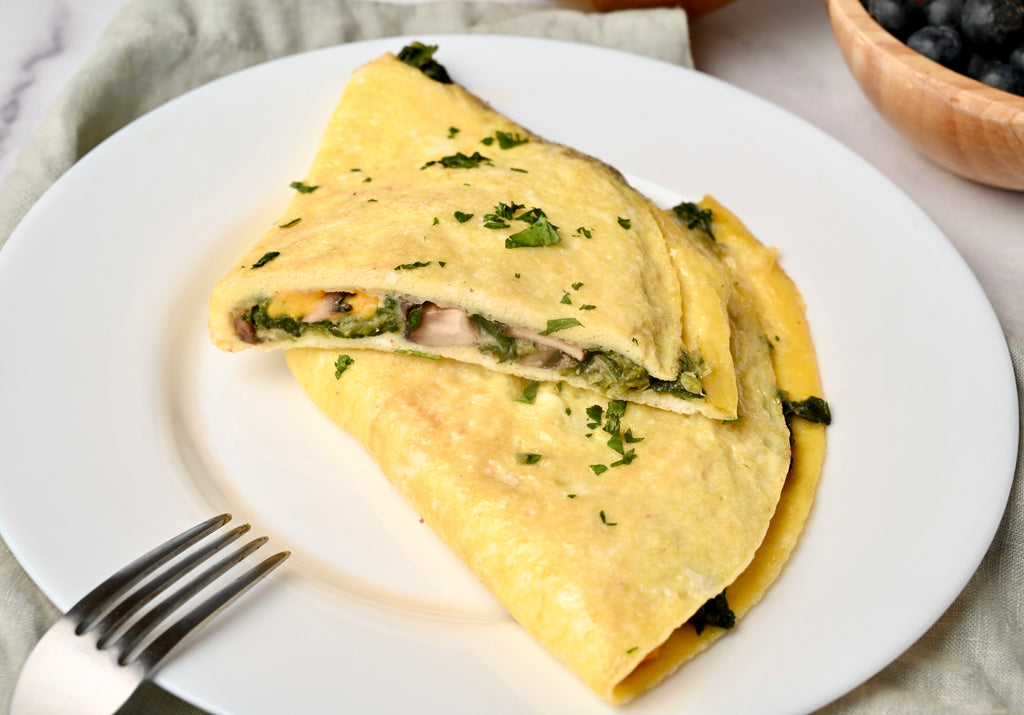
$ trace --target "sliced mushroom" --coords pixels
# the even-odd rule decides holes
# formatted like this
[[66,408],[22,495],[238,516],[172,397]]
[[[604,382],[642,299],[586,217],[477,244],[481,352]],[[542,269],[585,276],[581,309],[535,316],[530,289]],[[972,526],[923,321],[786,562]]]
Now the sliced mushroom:
[[408,336],[409,340],[419,345],[436,347],[466,345],[476,345],[479,340],[476,329],[465,312],[457,308],[442,308],[430,302],[423,304],[420,323]]
[[233,328],[237,336],[245,343],[255,345],[263,341],[257,337],[253,323],[247,319],[247,312],[238,312],[232,318],[232,322]]
[[559,366],[563,359],[570,360],[560,349],[550,346],[539,346],[537,350],[518,359],[517,363],[524,366],[550,369]]
[[576,345],[548,336],[543,336],[537,333],[520,328],[510,327],[505,331],[508,336],[513,338],[527,340],[539,346],[544,346],[554,348],[578,361],[582,361],[586,355],[586,350]]

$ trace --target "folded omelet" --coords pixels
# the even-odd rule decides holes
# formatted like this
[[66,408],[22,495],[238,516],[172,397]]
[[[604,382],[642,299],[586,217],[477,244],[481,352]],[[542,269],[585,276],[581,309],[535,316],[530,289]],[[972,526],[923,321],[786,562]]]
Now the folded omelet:
[[730,421],[677,413],[607,397],[562,381],[535,382],[463,362],[364,350],[295,349],[287,353],[288,366],[309,396],[335,422],[356,437],[423,518],[528,631],[601,697],[623,704],[653,686],[717,638],[759,600],[788,557],[808,515],[822,462],[827,405],[822,401],[817,366],[799,294],[768,251],[724,208],[707,198],[700,209],[710,215],[722,268],[734,286],[728,305],[730,347],[738,383],[738,416]]
[[708,239],[633,189],[616,170],[589,156],[534,135],[463,89],[388,54],[355,71],[324,133],[308,175],[292,183],[294,195],[285,213],[232,267],[214,289],[210,303],[210,335],[222,350],[312,347],[345,350],[359,348],[445,357],[531,380],[556,381],[672,411],[730,419],[736,417],[737,383],[729,341],[730,282]]

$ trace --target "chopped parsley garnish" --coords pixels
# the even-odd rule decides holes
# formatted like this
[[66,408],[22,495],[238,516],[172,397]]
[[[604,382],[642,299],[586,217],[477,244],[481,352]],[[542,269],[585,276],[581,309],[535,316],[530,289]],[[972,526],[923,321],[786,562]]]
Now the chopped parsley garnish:
[[614,434],[619,432],[621,425],[621,419],[625,414],[628,404],[625,400],[613,400],[609,402],[605,415],[605,424],[603,429],[610,434]]
[[678,205],[673,207],[672,210],[681,221],[690,229],[695,229],[699,231],[712,241],[715,241],[713,230],[713,218],[711,209],[701,209],[696,203],[688,202],[683,202]]
[[612,400],[605,411],[600,405],[594,405],[585,410],[590,421],[586,424],[589,429],[595,429],[599,427],[610,436],[606,445],[621,456],[620,459],[607,466],[599,464],[590,466],[596,475],[600,475],[609,468],[631,464],[637,457],[635,449],[626,450],[624,444],[633,444],[641,441],[645,438],[634,436],[630,428],[623,435],[621,420],[625,414],[628,403],[623,400]]
[[415,350],[401,349],[396,349],[394,352],[398,354],[406,354],[417,357],[434,360],[439,360],[442,358],[438,355]]
[[468,221],[475,215],[471,213],[464,213],[460,211],[455,211],[453,215],[459,223],[464,223]]
[[529,224],[528,228],[506,237],[505,248],[534,247],[547,246],[559,243],[561,239],[557,232],[557,227],[550,223],[542,209],[535,207],[525,211],[520,211],[525,208],[524,204],[499,202],[491,213],[485,214],[483,218],[485,228],[494,229],[502,229],[511,227],[510,221],[516,220]]
[[347,355],[340,354],[334,364],[335,370],[334,376],[336,380],[340,378],[345,371],[354,363],[354,359]]
[[545,330],[540,332],[539,335],[546,336],[558,331],[578,326],[583,327],[582,323],[575,318],[559,318],[557,319],[549,319]]
[[507,204],[503,202],[499,202],[494,208],[493,212],[484,215],[485,227],[490,228],[507,228],[511,225],[507,222],[516,218],[515,213],[526,207],[525,205],[516,203]]
[[517,167],[510,167],[509,170],[514,172],[523,173],[529,173],[528,170]]
[[535,207],[516,216],[515,215],[515,220],[522,221],[532,225],[542,218],[546,218],[544,211],[539,208]]
[[585,227],[581,226],[576,229],[576,231],[572,236],[577,237],[582,236],[588,239],[592,237],[592,233],[593,229],[589,229]]
[[557,244],[562,240],[554,227],[542,213],[529,227],[506,238],[505,247],[508,248],[549,246]]
[[570,305],[572,304],[571,298],[569,293],[565,292],[561,298],[560,303]]
[[696,632],[699,636],[707,626],[712,626],[730,630],[735,624],[735,615],[728,604],[724,589],[722,593],[704,603],[688,621],[694,626]]
[[372,177],[367,177],[363,179],[363,183],[368,183],[372,181]]
[[819,423],[827,425],[831,424],[831,413],[827,402],[820,397],[812,396],[800,401],[792,401],[785,391],[780,390],[779,395],[782,402],[783,411],[788,423],[794,415],[813,423]]
[[470,157],[462,152],[458,152],[455,154],[443,157],[440,159],[427,162],[422,168],[426,168],[433,165],[438,164],[445,168],[454,169],[471,169],[476,168],[482,163],[490,163],[490,159],[482,155],[478,152],[474,152]]
[[312,193],[320,187],[317,185],[308,185],[299,181],[291,182],[290,187],[300,193],[307,194]]
[[590,304],[584,304],[580,306],[579,310],[595,310],[597,306]]
[[449,84],[453,83],[444,66],[432,58],[437,49],[438,45],[426,45],[415,40],[399,52],[398,57],[404,63],[420,70],[429,77],[444,84]]
[[635,449],[631,449],[624,453],[623,454],[622,459],[616,461],[610,464],[611,468],[612,467],[622,466],[631,464],[636,458],[636,453]]
[[581,282],[577,282],[572,284],[572,289],[577,291],[585,284]]
[[539,381],[530,381],[525,387],[521,396],[516,398],[516,401],[528,404],[533,404],[536,398],[540,384]]
[[432,262],[428,261],[426,262],[417,262],[405,264],[401,264],[392,269],[396,271],[403,270],[410,270],[429,266]]
[[605,513],[602,509],[599,513],[600,518],[602,523],[608,526],[613,526],[617,525],[617,522],[612,522],[608,521]]
[[506,150],[529,142],[529,139],[521,136],[517,133],[513,134],[508,132],[496,131],[495,136],[501,149]]
[[610,433],[611,435],[607,443],[608,447],[619,454],[624,456],[625,454],[621,433],[617,431]]
[[542,459],[542,455],[535,453],[516,453],[516,461],[521,464],[525,464],[530,465],[538,463]]
[[637,651],[639,647],[635,646],[626,650],[626,654],[631,654]]
[[566,497],[570,499],[574,499],[578,496],[574,493],[569,493],[565,495],[568,496]]
[[440,223],[439,218],[435,216],[433,219],[432,225],[437,225]]
[[459,132],[459,128],[452,126],[453,127],[449,127],[448,134],[448,138],[451,139],[455,137]]
[[266,253],[256,262],[251,266],[251,269],[254,269],[262,267],[279,256],[281,252],[277,251],[271,251]]
[[298,217],[287,222],[279,225],[279,228],[289,228],[294,226],[301,221],[301,217]]
[[631,226],[631,219],[621,217],[617,217],[617,221],[620,226],[625,229],[629,229]]

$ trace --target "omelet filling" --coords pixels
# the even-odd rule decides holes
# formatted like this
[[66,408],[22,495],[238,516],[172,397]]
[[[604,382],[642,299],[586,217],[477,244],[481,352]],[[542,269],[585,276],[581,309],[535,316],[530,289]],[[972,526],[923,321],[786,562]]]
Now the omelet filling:
[[418,302],[391,295],[373,296],[360,291],[318,291],[284,293],[260,300],[234,317],[234,329],[239,338],[248,344],[257,344],[269,339],[297,338],[310,331],[345,339],[355,339],[400,332],[412,343],[426,347],[471,346],[491,355],[499,362],[513,361],[523,365],[553,370],[558,376],[578,376],[598,389],[628,391],[649,389],[687,399],[699,399],[705,396],[701,380],[703,371],[701,359],[684,352],[680,357],[680,368],[677,377],[671,381],[652,378],[641,365],[614,351],[587,348],[544,334],[492,321],[480,315],[471,315],[459,308],[438,306],[430,302]]

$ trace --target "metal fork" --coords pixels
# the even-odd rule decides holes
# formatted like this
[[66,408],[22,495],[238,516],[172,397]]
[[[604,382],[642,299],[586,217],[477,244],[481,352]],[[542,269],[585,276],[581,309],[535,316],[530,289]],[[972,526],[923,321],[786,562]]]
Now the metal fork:
[[9,715],[47,714],[108,715],[115,712],[185,638],[271,572],[289,556],[291,552],[276,553],[228,583],[156,636],[145,642],[171,613],[269,540],[265,537],[253,540],[225,556],[144,613],[139,612],[176,581],[247,532],[250,527],[246,524],[233,528],[194,550],[122,599],[127,592],[159,568],[215,532],[233,517],[223,514],[196,525],[130,563],[86,595],[49,629],[30,654],[15,689]]

